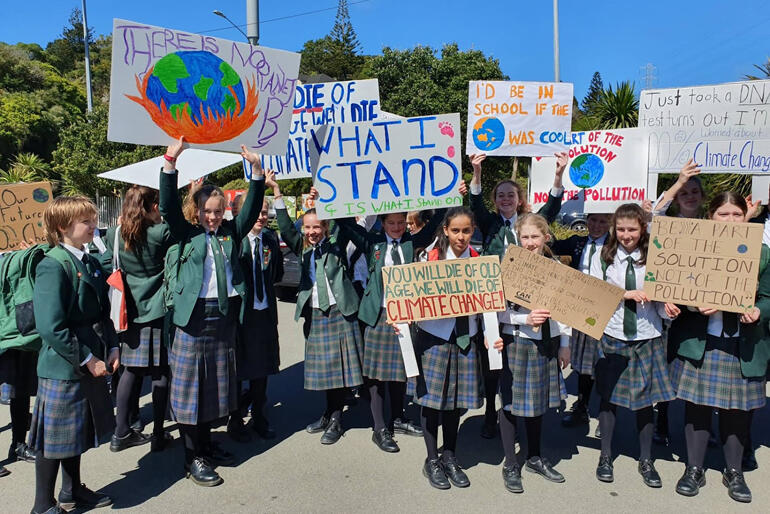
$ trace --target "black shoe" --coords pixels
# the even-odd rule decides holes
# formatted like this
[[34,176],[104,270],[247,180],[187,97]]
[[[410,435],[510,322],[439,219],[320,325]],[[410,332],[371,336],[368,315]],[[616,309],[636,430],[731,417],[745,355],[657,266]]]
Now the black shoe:
[[12,446],[9,452],[9,459],[12,461],[16,460],[21,461],[34,463],[36,459],[36,454],[27,444],[23,442],[19,442]]
[[257,418],[252,417],[248,424],[249,427],[255,432],[263,439],[268,440],[276,438],[276,432],[271,428],[267,419],[263,417]]
[[728,494],[734,501],[745,503],[750,503],[752,500],[752,494],[746,483],[742,472],[735,469],[724,469],[722,477],[722,482],[728,489]]
[[396,418],[393,423],[393,430],[395,434],[401,434],[419,437],[423,437],[423,429],[412,421],[407,418]]
[[8,476],[11,472],[6,468],[4,466],[0,465],[0,477]]
[[567,427],[575,427],[581,425],[589,424],[589,415],[585,404],[578,400],[573,405],[571,409],[564,416],[561,421],[562,426]]
[[227,435],[233,440],[239,443],[249,443],[252,439],[251,435],[241,419],[233,417],[230,420],[227,425]]
[[324,415],[319,419],[315,422],[310,424],[306,427],[306,431],[311,434],[325,431],[329,424],[330,420],[328,416]]
[[698,494],[700,488],[706,486],[705,469],[694,466],[687,466],[683,475],[679,480],[676,486],[676,492],[681,495],[690,497],[695,496]]
[[557,483],[561,483],[565,482],[564,476],[553,468],[553,467],[547,459],[539,457],[532,457],[526,461],[525,468],[528,471],[539,474],[548,480]]
[[670,443],[669,433],[665,430],[660,430],[656,427],[653,437],[653,443],[663,446],[668,446]]
[[143,434],[132,429],[125,437],[118,437],[115,433],[112,437],[110,443],[110,451],[115,452],[119,452],[129,448],[146,444],[151,442],[152,437],[149,435]]
[[492,439],[496,437],[498,428],[497,419],[497,415],[495,412],[493,415],[485,414],[484,422],[481,429],[481,437],[487,439]]
[[744,472],[753,471],[758,469],[758,465],[755,454],[755,449],[749,446],[746,446],[743,454],[741,467]]
[[173,436],[169,433],[164,431],[163,433],[159,434],[153,434],[151,444],[151,452],[161,452],[174,440]]
[[31,514],[62,514],[67,511],[65,511],[57,504],[55,504],[55,505],[46,510],[46,511],[38,513],[37,511],[31,510]]
[[329,445],[337,443],[343,434],[343,430],[339,419],[332,419],[329,423],[321,438],[320,442],[325,445]]
[[638,471],[642,477],[646,486],[653,488],[658,488],[662,487],[662,481],[651,459],[639,460],[638,467]]
[[91,509],[105,507],[113,504],[112,500],[109,496],[92,491],[82,484],[71,492],[60,491],[58,498],[58,503],[62,510],[68,511],[72,510],[76,507]]
[[390,432],[387,428],[383,428],[380,430],[374,431],[372,435],[372,440],[378,448],[389,453],[396,453],[400,451],[400,449]]
[[614,470],[611,456],[604,455],[600,455],[599,462],[596,471],[596,478],[600,481],[608,483],[612,483],[614,480]]
[[186,472],[186,477],[191,479],[195,484],[200,486],[209,487],[220,485],[223,481],[223,480],[204,458],[195,458],[191,464],[185,464],[184,468]]
[[505,488],[512,493],[522,493],[523,489],[520,466],[517,464],[510,466],[503,466],[502,472]]
[[215,465],[228,466],[234,465],[236,461],[235,456],[221,447],[219,443],[211,441],[204,450],[203,456],[209,461],[215,464]]
[[453,486],[464,488],[469,486],[470,482],[465,472],[462,470],[454,456],[446,458],[442,458],[442,466],[445,474]]
[[601,432],[600,427],[597,423],[597,426],[594,432],[594,437],[598,439],[601,439]]
[[435,488],[443,490],[450,489],[450,484],[439,458],[434,459],[426,459],[422,472],[425,477],[428,478],[430,485]]

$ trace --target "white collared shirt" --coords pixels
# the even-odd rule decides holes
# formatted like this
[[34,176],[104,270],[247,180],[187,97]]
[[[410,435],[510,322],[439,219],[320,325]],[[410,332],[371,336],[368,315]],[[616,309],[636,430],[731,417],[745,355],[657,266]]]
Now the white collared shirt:
[[[708,317],[707,334],[718,337],[722,337],[723,333],[723,311],[718,311]],[[738,337],[740,334],[740,323],[739,321],[737,330],[734,334],[724,333],[724,337]]]
[[[604,235],[596,239],[592,239],[589,235],[581,256],[580,270],[584,273],[597,278],[603,278],[603,274],[601,262],[601,251],[608,237],[608,233],[605,233]],[[590,263],[588,261],[590,255],[591,245],[592,241],[596,243],[596,249]]]
[[220,240],[216,235],[213,238],[208,232],[206,235],[206,244],[207,250],[203,268],[203,275],[202,286],[199,294],[199,298],[218,298],[218,286],[212,244],[219,244],[225,265],[227,287],[228,297],[239,296],[233,287],[232,282],[232,268],[228,257],[225,252]]
[[[532,311],[520,305],[517,311],[509,307],[506,311],[498,312],[498,320],[502,325],[502,333],[510,335],[516,335],[518,325],[518,335],[525,338],[537,341],[542,340],[542,326],[535,332],[533,326],[527,324],[527,316]],[[552,319],[548,320],[552,336],[558,334],[560,337],[560,347],[568,347],[570,343],[570,338],[573,330],[568,326]]]
[[[354,262],[348,263],[353,266],[353,282],[360,282],[365,289],[368,279],[368,262],[365,254],[363,254]],[[369,216],[361,217],[357,220],[357,224],[362,227],[368,232],[376,222],[377,216],[375,215],[371,215]],[[356,252],[356,246],[351,242],[349,242],[347,248],[346,247],[348,259]]]
[[[384,250],[385,253],[383,267],[392,266],[394,265],[393,259],[391,254],[393,247],[393,243],[395,240],[386,234],[386,247]],[[401,264],[408,264],[404,259],[404,255],[401,246],[401,239],[399,239],[399,243],[397,249],[399,255],[401,259]],[[382,303],[382,307],[386,306],[385,296],[383,295]]]
[[[258,300],[256,292],[256,273],[262,273],[262,269],[257,269],[256,261],[252,257],[252,275],[254,287],[254,293],[253,310],[264,310],[268,308],[268,303],[264,280],[262,285],[263,293],[263,297],[262,301]],[[253,257],[255,249],[258,245],[258,253],[261,262],[263,259],[264,253],[262,241],[262,232],[256,235],[250,232],[247,235]]]
[[[316,265],[315,258],[315,251],[311,248],[310,266],[316,269],[316,281],[314,281],[311,293],[311,304],[312,308],[320,308],[318,296],[318,276],[317,269],[313,267]],[[325,284],[327,289],[329,301],[329,306],[335,305],[336,301],[325,272],[324,271]],[[323,238],[317,245],[319,248],[327,238]]]

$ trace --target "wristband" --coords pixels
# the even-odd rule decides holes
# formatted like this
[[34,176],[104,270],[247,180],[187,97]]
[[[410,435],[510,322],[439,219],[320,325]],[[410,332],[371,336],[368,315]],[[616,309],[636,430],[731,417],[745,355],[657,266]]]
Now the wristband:
[[177,159],[167,154],[164,154],[164,159],[170,163],[175,163]]

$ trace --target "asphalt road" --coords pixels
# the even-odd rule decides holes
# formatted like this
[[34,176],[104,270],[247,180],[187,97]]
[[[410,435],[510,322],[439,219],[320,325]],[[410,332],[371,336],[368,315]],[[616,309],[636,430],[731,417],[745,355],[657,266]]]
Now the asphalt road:
[[[351,408],[344,414],[345,436],[335,446],[320,445],[320,435],[306,434],[304,426],[320,416],[323,406],[323,394],[303,391],[303,339],[300,325],[293,321],[294,304],[279,303],[282,373],[270,379],[267,415],[279,434],[275,440],[240,444],[229,440],[223,426],[213,436],[239,457],[237,466],[218,468],[225,482],[217,488],[202,488],[183,478],[182,449],[176,429],[174,444],[162,454],[151,454],[148,445],[113,454],[105,444],[83,455],[82,478],[89,488],[102,490],[114,498],[113,509],[149,513],[204,512],[437,512],[451,510],[461,512],[509,512],[514,509],[526,512],[734,512],[770,512],[770,430],[770,414],[767,407],[755,415],[754,435],[760,469],[746,475],[755,502],[746,506],[730,500],[721,481],[722,458],[720,449],[710,449],[707,458],[707,485],[695,499],[678,496],[673,489],[685,466],[679,460],[684,454],[682,407],[677,401],[672,408],[673,443],[669,448],[655,448],[656,465],[665,484],[658,490],[646,488],[636,470],[637,442],[633,415],[621,409],[615,441],[615,483],[599,483],[593,474],[599,457],[599,441],[591,436],[598,422],[592,418],[590,428],[562,430],[557,412],[548,414],[544,422],[543,452],[566,477],[566,484],[552,484],[533,474],[523,473],[525,493],[516,496],[503,489],[501,473],[503,455],[499,437],[490,441],[479,437],[483,411],[469,411],[461,421],[457,456],[472,482],[468,489],[433,490],[420,472],[426,454],[421,438],[399,436],[400,454],[385,454],[371,443],[370,416],[365,401]],[[0,513],[30,512],[34,491],[34,464],[5,462],[12,475],[0,479]],[[0,408],[0,448],[7,448],[11,440],[8,408]],[[145,389],[141,409],[144,420],[151,420],[150,396]],[[568,378],[568,390],[575,393],[575,377]],[[410,404],[409,414],[416,419],[419,410]],[[594,397],[593,416],[599,406]]]

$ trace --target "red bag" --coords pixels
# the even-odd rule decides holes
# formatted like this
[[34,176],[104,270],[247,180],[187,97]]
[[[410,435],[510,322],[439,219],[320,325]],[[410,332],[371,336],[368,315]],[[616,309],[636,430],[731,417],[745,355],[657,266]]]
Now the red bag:
[[116,332],[118,333],[126,331],[128,327],[128,317],[125,293],[125,283],[123,273],[119,266],[119,239],[120,225],[115,230],[115,236],[113,248],[113,271],[106,281],[109,286],[110,316]]

